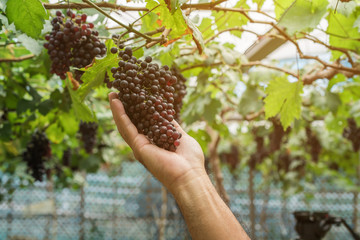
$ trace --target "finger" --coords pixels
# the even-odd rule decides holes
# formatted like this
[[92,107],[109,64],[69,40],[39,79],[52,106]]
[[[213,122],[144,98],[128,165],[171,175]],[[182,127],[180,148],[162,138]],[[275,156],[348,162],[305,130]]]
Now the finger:
[[117,97],[117,93],[110,93],[109,96],[110,106],[112,111],[113,117],[117,126],[118,130],[123,137],[126,142],[132,147],[132,143],[135,138],[138,134],[136,127],[133,124],[127,115],[121,102]]
[[136,158],[144,164],[143,160],[144,161],[150,159],[154,159],[159,158],[162,153],[161,149],[151,144],[147,138],[143,134],[139,134],[135,126],[131,121],[127,115],[121,102],[117,97],[117,93],[109,93],[109,99],[111,108],[115,122],[118,128],[118,130],[125,140],[133,150]]

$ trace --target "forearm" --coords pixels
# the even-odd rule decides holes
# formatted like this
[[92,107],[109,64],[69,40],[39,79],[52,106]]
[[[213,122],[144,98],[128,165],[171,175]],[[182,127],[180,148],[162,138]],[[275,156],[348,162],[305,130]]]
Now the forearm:
[[201,175],[190,180],[185,184],[181,184],[173,190],[174,196],[183,214],[189,230],[193,239],[197,240],[202,239],[210,240],[214,239],[218,240],[225,239],[227,240],[232,239],[238,239],[242,240],[249,239],[247,235],[239,223],[226,204],[225,204],[216,191],[207,175]]

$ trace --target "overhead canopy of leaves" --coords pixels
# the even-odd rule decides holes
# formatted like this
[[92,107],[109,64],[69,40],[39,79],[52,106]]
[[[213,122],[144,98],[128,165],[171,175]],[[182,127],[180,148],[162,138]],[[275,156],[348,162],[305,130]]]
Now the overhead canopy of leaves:
[[289,34],[293,34],[298,31],[307,30],[311,30],[317,26],[327,10],[328,1],[326,0],[310,1],[312,0],[296,0],[282,15],[280,20],[278,24],[280,26],[285,27]]

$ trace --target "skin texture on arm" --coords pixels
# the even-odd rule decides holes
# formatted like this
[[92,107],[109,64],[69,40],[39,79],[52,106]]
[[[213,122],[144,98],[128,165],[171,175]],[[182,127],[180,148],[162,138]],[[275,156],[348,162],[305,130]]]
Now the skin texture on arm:
[[150,143],[148,139],[143,135],[139,134],[135,126],[127,116],[121,102],[117,97],[117,93],[109,93],[109,99],[112,113],[119,132],[132,149],[134,153],[135,158],[141,162],[174,196],[183,214],[191,235],[194,240],[202,239],[211,240],[228,240],[237,239],[241,240],[250,239],[247,235],[230,210],[217,193],[205,171],[204,164],[204,157],[200,146],[194,139],[184,132],[178,124],[174,121],[173,123],[182,136],[180,145],[174,153],[160,148]]

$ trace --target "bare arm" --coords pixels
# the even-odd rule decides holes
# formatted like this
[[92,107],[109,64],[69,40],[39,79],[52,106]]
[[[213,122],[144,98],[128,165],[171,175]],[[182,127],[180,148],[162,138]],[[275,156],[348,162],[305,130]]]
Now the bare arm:
[[120,133],[132,149],[136,158],[173,194],[183,214],[189,230],[193,239],[223,240],[237,239],[244,240],[249,238],[232,213],[217,193],[206,173],[204,166],[204,157],[201,149],[199,145],[193,138],[186,134],[176,122],[173,122],[178,131],[182,133],[181,143],[176,152],[170,152],[151,144],[145,136],[138,133],[136,128],[131,122],[124,110],[123,106],[115,93],[110,93],[109,98],[111,108],[115,122]]

